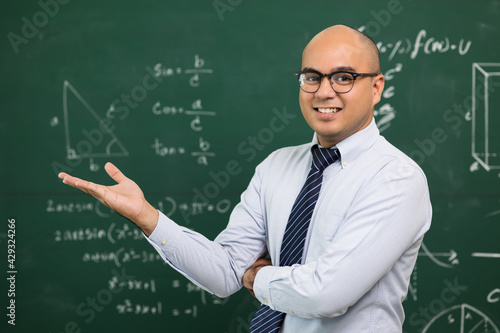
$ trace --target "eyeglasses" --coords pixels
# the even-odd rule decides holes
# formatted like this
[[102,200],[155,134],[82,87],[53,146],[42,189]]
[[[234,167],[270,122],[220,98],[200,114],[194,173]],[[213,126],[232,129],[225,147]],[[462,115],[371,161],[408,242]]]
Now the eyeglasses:
[[335,92],[341,94],[349,92],[352,88],[357,77],[373,77],[379,75],[376,73],[358,73],[346,71],[338,71],[328,74],[324,74],[314,70],[306,70],[297,72],[296,71],[295,75],[299,81],[300,87],[302,90],[308,93],[314,93],[318,91],[324,77],[328,77],[332,88]]

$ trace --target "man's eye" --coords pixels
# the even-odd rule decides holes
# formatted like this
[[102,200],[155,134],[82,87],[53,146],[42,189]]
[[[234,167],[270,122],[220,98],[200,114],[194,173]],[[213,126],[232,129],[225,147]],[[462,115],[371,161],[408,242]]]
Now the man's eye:
[[317,75],[306,75],[305,78],[306,81],[311,83],[318,82],[319,80],[319,76]]
[[338,74],[333,77],[333,80],[339,83],[347,83],[352,81],[353,79],[352,75],[346,74]]

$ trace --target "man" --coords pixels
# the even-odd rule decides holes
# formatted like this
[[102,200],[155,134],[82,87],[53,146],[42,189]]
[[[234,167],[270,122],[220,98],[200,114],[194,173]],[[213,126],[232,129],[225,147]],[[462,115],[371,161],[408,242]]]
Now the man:
[[[300,84],[299,101],[303,116],[315,133],[312,143],[280,149],[274,152],[259,165],[249,185],[231,215],[228,225],[213,242],[201,235],[178,225],[152,207],[145,199],[140,188],[109,162],[105,167],[108,174],[119,184],[109,187],[94,184],[60,173],[64,182],[93,196],[136,224],[170,265],[201,287],[223,297],[238,291],[243,285],[263,303],[251,325],[251,332],[401,332],[404,314],[402,305],[423,236],[430,226],[431,208],[425,175],[415,163],[380,136],[373,118],[374,107],[380,100],[384,85],[384,77],[380,73],[378,49],[370,39],[356,30],[345,26],[333,26],[317,34],[305,48],[302,57],[302,71],[296,74]],[[319,171],[318,155],[333,157]],[[313,173],[319,177],[315,186],[308,184]],[[292,229],[302,229],[301,237]],[[309,214],[307,218],[295,218],[303,214]]]

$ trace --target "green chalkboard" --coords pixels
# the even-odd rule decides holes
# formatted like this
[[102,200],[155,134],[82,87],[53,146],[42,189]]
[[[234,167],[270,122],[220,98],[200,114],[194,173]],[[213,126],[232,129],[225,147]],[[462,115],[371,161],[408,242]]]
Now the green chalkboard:
[[[111,160],[142,187],[148,200],[180,224],[214,238],[222,229],[258,163],[276,148],[308,142],[313,134],[301,117],[298,101],[298,87],[293,72],[300,69],[302,49],[311,37],[329,25],[344,23],[364,31],[378,44],[387,85],[382,101],[377,105],[376,120],[384,136],[418,162],[427,174],[434,211],[433,225],[424,241],[404,305],[406,310],[405,333],[500,332],[500,20],[498,1],[416,1],[406,0],[370,1],[256,1],[234,0],[196,1],[113,1],[30,0],[4,3],[0,12],[0,148],[0,256],[1,332],[245,332],[258,303],[244,290],[224,300],[203,292],[165,264],[134,226],[91,198],[62,184],[55,175],[61,170],[100,183],[111,184],[102,167]],[[217,174],[237,164],[241,172],[222,182]],[[204,204],[193,204],[196,195],[206,197]]]

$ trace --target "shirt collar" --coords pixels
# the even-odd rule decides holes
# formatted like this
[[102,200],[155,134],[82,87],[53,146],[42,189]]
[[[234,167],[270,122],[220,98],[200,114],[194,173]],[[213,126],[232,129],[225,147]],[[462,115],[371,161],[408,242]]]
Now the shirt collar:
[[[373,117],[372,120],[368,126],[360,131],[353,134],[347,138],[337,144],[335,147],[339,149],[340,153],[340,161],[342,168],[346,167],[351,163],[355,161],[360,155],[370,148],[379,136],[379,131]],[[317,137],[316,133],[314,133],[313,139],[310,146],[316,145],[316,144],[320,146]]]

